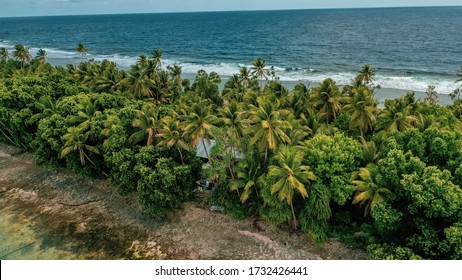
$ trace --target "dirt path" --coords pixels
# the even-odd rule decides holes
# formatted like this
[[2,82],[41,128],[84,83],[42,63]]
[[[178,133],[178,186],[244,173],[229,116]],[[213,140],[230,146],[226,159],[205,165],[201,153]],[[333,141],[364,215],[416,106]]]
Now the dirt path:
[[140,210],[134,197],[121,197],[109,187],[106,181],[94,180],[76,175],[64,170],[48,169],[35,166],[29,154],[15,155],[15,149],[0,144],[0,259],[195,259],[366,259],[364,252],[347,248],[340,243],[332,240],[323,245],[314,245],[306,235],[288,232],[263,222],[258,222],[259,230],[255,227],[253,219],[237,221],[228,216],[205,209],[197,203],[187,203],[182,210],[172,213],[168,220],[157,221]]

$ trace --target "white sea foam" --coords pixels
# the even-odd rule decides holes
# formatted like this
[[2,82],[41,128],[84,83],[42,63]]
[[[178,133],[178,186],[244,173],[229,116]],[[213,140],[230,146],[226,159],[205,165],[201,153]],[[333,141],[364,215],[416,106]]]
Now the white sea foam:
[[[379,72],[376,77],[375,84],[385,88],[425,92],[429,85],[435,85],[437,92],[443,94],[448,94],[458,87],[450,77],[426,75],[422,75],[411,73],[401,75],[388,75]],[[307,69],[299,68],[286,68],[275,65],[269,65],[268,69],[272,68],[281,81],[300,82],[315,84],[321,82],[327,78],[331,78],[336,81],[339,85],[349,84],[353,80],[357,73],[355,72],[328,72],[318,71],[312,68]],[[208,72],[216,72],[224,78],[239,73],[239,69],[244,66],[250,68],[251,64],[235,63],[198,63],[184,62],[169,58],[163,59],[164,68],[168,65],[177,64],[181,66],[184,74],[193,75],[202,69]],[[62,50],[51,48],[45,48],[48,54],[49,61],[53,64],[64,65],[70,63],[76,64],[81,61],[81,57],[79,53],[75,51]],[[117,54],[107,55],[96,54],[89,52],[84,59],[92,59],[99,61],[106,59],[114,62],[123,69],[127,69],[138,61],[138,56],[134,56]],[[14,50],[14,45],[7,41],[0,41],[0,47],[6,47],[10,53]],[[30,49],[32,57],[40,49],[35,47]]]

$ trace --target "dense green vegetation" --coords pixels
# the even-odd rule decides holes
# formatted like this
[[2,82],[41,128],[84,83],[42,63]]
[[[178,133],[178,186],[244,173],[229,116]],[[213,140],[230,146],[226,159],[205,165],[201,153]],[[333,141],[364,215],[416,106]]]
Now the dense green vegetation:
[[[256,59],[251,69],[242,67],[239,74],[231,76],[220,91],[221,78],[215,73],[198,72],[195,81],[182,80],[180,65],[172,65],[162,68],[162,51],[154,50],[150,57],[141,54],[138,62],[127,71],[118,69],[115,63],[108,61],[83,61],[88,48],[79,43],[76,50],[83,55],[81,64],[53,67],[47,63],[46,52],[41,49],[33,59],[27,47],[18,45],[11,55],[4,49],[0,49],[0,140],[34,153],[36,164],[51,166],[63,166],[88,176],[107,177],[111,185],[122,195],[137,193],[141,206],[155,216],[177,208],[193,197],[193,190],[200,177],[215,180],[217,184],[209,203],[225,206],[227,212],[237,217],[257,215],[273,223],[290,226],[308,234],[318,241],[334,236],[367,248],[372,258],[385,259],[462,259],[462,104],[459,98],[461,88],[454,90],[452,106],[439,106],[434,88],[430,86],[425,101],[418,100],[413,93],[385,102],[382,109],[374,98],[374,70],[366,64],[351,85],[340,87],[330,78],[311,89],[300,83],[291,92],[281,84],[262,59]],[[218,143],[204,160],[195,156],[195,147],[209,143],[213,138]]]

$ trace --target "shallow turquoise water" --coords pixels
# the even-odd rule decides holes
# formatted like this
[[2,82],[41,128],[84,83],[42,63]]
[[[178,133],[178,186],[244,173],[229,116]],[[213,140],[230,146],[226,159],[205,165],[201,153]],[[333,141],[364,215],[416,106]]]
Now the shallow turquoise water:
[[49,243],[53,239],[47,238],[46,231],[39,230],[33,219],[24,215],[11,212],[7,207],[0,210],[0,259],[5,260],[45,260],[68,259],[78,259],[79,256],[70,251],[66,250],[65,246],[57,247]]

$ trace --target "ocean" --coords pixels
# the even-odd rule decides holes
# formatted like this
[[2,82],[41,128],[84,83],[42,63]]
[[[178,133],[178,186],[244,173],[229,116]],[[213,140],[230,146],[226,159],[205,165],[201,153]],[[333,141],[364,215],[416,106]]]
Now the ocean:
[[6,47],[11,51],[15,44],[23,44],[30,47],[32,55],[40,48],[47,50],[49,60],[54,66],[81,62],[79,54],[74,49],[80,41],[88,47],[89,52],[85,59],[108,59],[114,61],[123,69],[135,63],[140,54],[149,55],[153,49],[163,50],[163,65],[181,64],[184,74],[192,76],[199,70],[214,71],[225,77],[237,73],[240,66],[248,66],[258,57],[265,59],[268,65],[273,67],[282,81],[316,83],[330,76],[340,84],[349,83],[365,63],[371,64],[377,71],[375,84],[391,89],[425,91],[428,85],[434,85],[439,93],[448,94],[455,89],[456,74],[462,63],[462,7],[431,7],[425,8],[396,8],[350,9],[268,11],[181,13],[65,16],[13,18],[0,18],[0,47]]

